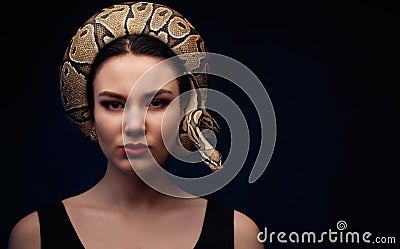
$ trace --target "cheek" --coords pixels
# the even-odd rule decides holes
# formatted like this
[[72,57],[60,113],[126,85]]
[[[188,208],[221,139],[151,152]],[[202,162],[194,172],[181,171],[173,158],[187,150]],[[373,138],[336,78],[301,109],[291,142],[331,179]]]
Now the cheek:
[[179,108],[168,108],[164,114],[160,116],[159,125],[159,132],[166,145],[172,145],[176,143],[176,138],[178,134],[180,121],[181,119],[181,109]]
[[113,115],[112,117],[109,115],[105,115],[104,113],[97,111],[99,112],[95,112],[95,125],[98,135],[99,139],[106,141],[109,141],[116,137],[116,135],[121,133],[122,131],[122,117],[119,116],[121,115]]

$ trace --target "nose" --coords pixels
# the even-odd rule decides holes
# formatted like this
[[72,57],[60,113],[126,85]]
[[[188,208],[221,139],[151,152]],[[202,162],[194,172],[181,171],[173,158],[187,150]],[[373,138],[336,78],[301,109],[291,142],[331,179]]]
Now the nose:
[[138,137],[143,136],[145,133],[145,121],[146,109],[144,108],[128,108],[130,109],[125,109],[124,115],[123,128],[125,135],[128,136],[133,137],[131,136]]

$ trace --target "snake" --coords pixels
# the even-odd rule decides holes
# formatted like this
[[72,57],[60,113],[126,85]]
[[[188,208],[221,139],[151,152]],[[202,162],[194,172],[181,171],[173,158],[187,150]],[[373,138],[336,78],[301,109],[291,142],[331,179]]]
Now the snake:
[[183,56],[184,65],[190,75],[191,89],[197,89],[194,96],[192,96],[188,105],[186,114],[181,121],[179,132],[179,140],[187,151],[199,151],[203,162],[213,171],[222,169],[222,155],[215,147],[211,145],[203,132],[206,128],[219,135],[220,128],[217,122],[206,109],[207,89],[209,80],[207,75],[208,63],[206,54],[207,50],[203,39],[191,23],[177,11],[163,4],[147,2],[124,2],[103,8],[92,16],[80,26],[69,42],[62,59],[59,75],[60,81],[61,102],[67,117],[88,138],[93,129],[92,114],[88,105],[86,90],[87,78],[91,69],[91,65],[98,52],[107,44],[117,38],[127,35],[147,35],[158,39],[169,46],[176,55]]

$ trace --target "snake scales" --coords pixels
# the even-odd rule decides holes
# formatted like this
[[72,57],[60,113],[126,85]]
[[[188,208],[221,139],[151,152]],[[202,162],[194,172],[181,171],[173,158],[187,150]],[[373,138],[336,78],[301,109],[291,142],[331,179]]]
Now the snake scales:
[[[206,73],[207,65],[206,50],[203,39],[186,18],[175,10],[161,4],[145,2],[126,2],[105,8],[95,14],[82,25],[70,41],[65,52],[60,70],[60,85],[62,104],[69,119],[88,137],[93,128],[91,116],[86,95],[87,78],[92,63],[98,52],[104,45],[117,38],[128,34],[147,35],[157,38],[169,46],[177,55],[184,56],[185,66],[189,71],[191,78],[192,89],[197,89],[196,96],[192,97],[187,109],[189,110],[181,122],[179,137],[182,145],[189,151],[199,151],[204,163],[214,171],[222,168],[221,155],[207,140],[202,134],[201,130],[208,129],[218,135],[220,127],[205,108],[208,83],[208,78]],[[192,71],[197,73],[190,73]]]

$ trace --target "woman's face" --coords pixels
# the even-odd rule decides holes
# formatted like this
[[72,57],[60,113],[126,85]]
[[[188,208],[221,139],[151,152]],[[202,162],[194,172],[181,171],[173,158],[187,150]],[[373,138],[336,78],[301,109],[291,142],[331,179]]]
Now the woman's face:
[[153,56],[127,54],[107,59],[99,68],[93,81],[94,101],[94,124],[97,131],[99,144],[109,163],[119,169],[133,174],[132,165],[137,169],[145,169],[155,165],[154,161],[163,166],[169,154],[163,139],[167,137],[167,141],[175,141],[182,112],[179,103],[179,98],[172,102],[180,93],[177,79],[165,80],[172,72],[171,68],[153,74],[146,80],[142,80],[138,83],[139,78],[152,67],[163,60]]

